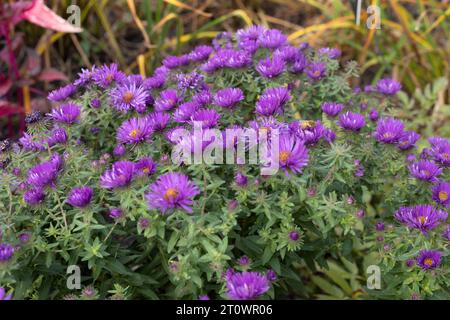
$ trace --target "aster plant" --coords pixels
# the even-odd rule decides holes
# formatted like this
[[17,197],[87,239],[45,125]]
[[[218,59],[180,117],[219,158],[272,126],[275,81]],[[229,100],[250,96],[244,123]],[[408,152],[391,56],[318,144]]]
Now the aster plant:
[[[81,71],[73,83],[51,92],[48,96],[55,108],[47,114],[27,114],[28,131],[17,142],[5,141],[0,146],[0,298],[133,299],[199,299],[271,299],[324,297],[324,287],[316,276],[341,261],[354,270],[357,279],[365,279],[367,265],[377,265],[382,269],[381,290],[370,290],[359,280],[352,284],[360,295],[352,298],[409,299],[412,295],[433,299],[448,299],[450,176],[450,142],[441,136],[424,140],[406,124],[392,117],[391,110],[398,105],[396,94],[402,87],[393,79],[385,78],[366,88],[353,88],[349,85],[358,74],[357,64],[351,62],[341,65],[339,48],[313,48],[306,44],[293,46],[281,31],[252,26],[235,33],[221,33],[208,45],[201,45],[180,56],[169,56],[147,77],[124,74],[115,63]],[[66,287],[65,268],[75,264],[83,270],[83,291],[78,297]],[[220,163],[220,151],[238,151],[243,142],[243,153],[230,156],[231,163]],[[178,162],[172,157],[177,146],[186,146],[189,157]],[[250,161],[249,155],[261,143],[268,147],[260,156],[263,161]],[[256,132],[253,141],[242,135],[251,129]],[[265,169],[275,164],[279,169],[268,175]],[[203,159],[208,152],[214,156],[212,164]],[[232,128],[240,135],[228,138]]]

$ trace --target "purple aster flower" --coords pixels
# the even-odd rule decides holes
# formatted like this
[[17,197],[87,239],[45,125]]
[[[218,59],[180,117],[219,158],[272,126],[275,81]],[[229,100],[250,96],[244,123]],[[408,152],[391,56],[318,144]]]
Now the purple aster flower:
[[8,262],[12,257],[14,253],[14,248],[12,245],[5,243],[0,243],[0,264]]
[[198,300],[206,301],[211,299],[209,297],[208,295],[201,295],[198,297]]
[[290,45],[287,45],[277,49],[274,53],[274,55],[277,55],[287,63],[293,63],[297,60],[301,53],[300,53],[299,49]]
[[272,282],[277,280],[277,275],[275,271],[271,269],[269,269],[266,274],[266,277],[268,281]]
[[121,143],[125,144],[132,143],[139,143],[145,141],[149,139],[153,133],[153,128],[151,123],[148,117],[144,117],[140,118],[132,118],[123,122],[121,126],[117,129],[117,140]]
[[325,128],[324,133],[323,135],[325,139],[328,143],[332,143],[336,138],[336,133],[332,130],[328,128]]
[[2,287],[0,287],[0,301],[2,301],[11,300],[12,298],[12,294],[7,295],[6,292],[6,290]]
[[447,147],[439,150],[433,150],[434,154],[434,160],[446,167],[450,166],[450,146]]
[[147,229],[150,224],[150,223],[149,219],[145,218],[140,218],[138,221],[138,226],[142,229]]
[[335,48],[323,47],[325,48],[320,48],[318,51],[318,53],[322,55],[326,55],[331,59],[336,59],[340,57],[341,55],[341,50],[337,49],[339,48]]
[[148,90],[154,89],[158,89],[162,87],[165,84],[166,80],[166,76],[162,74],[158,74],[151,77],[147,78],[143,81],[143,87]]
[[56,128],[51,131],[51,134],[48,139],[48,143],[51,147],[52,146],[56,144],[63,144],[67,142],[68,138],[68,136],[66,130],[63,128]]
[[122,144],[118,144],[113,150],[113,155],[117,157],[123,156],[126,152],[126,149],[124,145]]
[[25,192],[23,196],[25,202],[30,205],[35,205],[39,204],[43,202],[45,198],[45,195],[41,188],[35,188],[33,189],[31,189]]
[[378,121],[379,117],[379,115],[378,111],[374,108],[369,112],[369,119],[373,122],[374,122]]
[[390,144],[394,144],[398,142],[402,138],[404,134],[404,124],[399,120],[392,118],[383,118],[378,121],[377,126],[373,135],[377,141],[384,143]]
[[78,78],[75,80],[73,84],[76,86],[84,86],[90,82],[92,81],[93,74],[95,73],[96,69],[96,68],[94,65],[93,68],[91,70],[82,68],[80,73],[78,73]]
[[241,101],[244,100],[244,95],[241,89],[237,88],[226,88],[218,91],[214,97],[214,103],[219,106],[225,108],[231,108],[233,107]]
[[18,238],[19,238],[19,241],[23,244],[24,244],[28,243],[31,237],[30,234],[25,232],[26,233],[21,233]]
[[105,171],[100,178],[100,184],[102,188],[107,188],[107,189],[123,187],[128,185],[131,181],[134,175],[135,171],[135,163],[128,161],[118,161],[113,164],[111,169]]
[[71,103],[67,103],[69,104],[63,104],[61,105],[57,108],[53,109],[51,113],[49,115],[54,121],[62,123],[70,124],[74,123],[77,119],[80,113],[80,108],[78,105]]
[[293,230],[289,232],[289,236],[288,234],[290,240],[294,242],[298,241],[298,240],[300,236],[298,232],[299,231]]
[[22,145],[25,150],[30,151],[43,151],[47,149],[46,144],[47,144],[47,140],[43,138],[30,135],[28,133],[24,133],[22,137],[19,139],[19,143]]
[[247,67],[251,65],[253,61],[252,60],[252,56],[249,52],[245,51],[238,51],[230,50],[232,51],[230,54],[229,58],[225,63],[225,67],[231,68],[234,69],[239,69]]
[[256,70],[264,77],[271,78],[279,76],[284,71],[285,67],[285,63],[283,59],[277,56],[272,56],[272,58],[268,57],[268,58],[261,59],[258,63],[256,67]]
[[289,71],[296,74],[304,71],[304,70],[308,65],[309,64],[308,60],[304,54],[302,53],[300,53],[296,58],[293,63]]
[[359,131],[365,124],[365,120],[364,116],[358,113],[354,113],[350,111],[348,111],[343,114],[340,115],[338,123],[343,129],[354,131]]
[[305,70],[308,77],[313,80],[318,80],[325,76],[326,74],[326,67],[327,67],[326,63],[320,62],[315,62],[317,63],[312,63],[307,66]]
[[256,104],[256,113],[263,116],[270,116],[275,114],[279,114],[283,112],[283,107],[287,102],[291,100],[291,97],[288,89],[284,87],[275,87],[273,88],[269,88],[265,90],[259,98]]
[[115,220],[120,219],[123,215],[123,211],[119,208],[111,208],[108,215],[111,219]]
[[67,203],[68,203],[73,206],[77,207],[82,208],[86,207],[91,202],[93,194],[93,189],[85,186],[86,187],[77,187],[72,189],[69,194],[67,198]]
[[432,182],[436,182],[437,180],[437,176],[438,176],[442,173],[442,169],[433,162],[428,160],[420,160],[418,161],[413,163],[408,166],[409,170],[412,176],[418,179],[425,181]]
[[376,231],[383,231],[385,230],[385,226],[384,222],[380,221],[376,223],[375,226]]
[[196,185],[192,183],[186,175],[176,172],[170,172],[159,177],[157,181],[150,186],[150,191],[146,196],[150,208],[159,210],[163,215],[169,210],[178,208],[184,210],[189,213],[192,213],[193,198],[200,193],[200,192]]
[[314,145],[319,142],[320,139],[325,136],[325,130],[326,128],[322,125],[320,121],[304,120],[306,121],[295,121],[289,124],[289,131],[296,136],[301,140],[307,145]]
[[418,205],[411,207],[402,207],[396,211],[394,216],[396,220],[410,228],[414,228],[419,230],[425,234],[436,227],[442,222],[446,221],[448,215],[447,212],[435,208],[431,205]]
[[209,128],[216,126],[220,118],[220,114],[216,111],[213,109],[200,109],[195,112],[191,118],[192,123],[193,122],[201,122],[202,124],[202,129]]
[[29,170],[27,178],[27,183],[37,188],[41,188],[49,185],[53,185],[58,175],[58,174],[62,167],[62,160],[59,154],[54,154],[50,160],[41,163],[36,165]]
[[269,289],[269,283],[266,276],[257,272],[230,272],[226,277],[226,281],[227,293],[228,297],[233,300],[249,300],[254,299],[266,293]]
[[284,170],[287,176],[289,170],[295,173],[301,173],[303,168],[308,164],[309,159],[308,150],[305,146],[303,142],[295,136],[286,133],[281,135],[280,134],[279,147],[279,161],[280,167]]
[[198,104],[194,102],[188,102],[181,104],[174,113],[174,121],[180,123],[188,122],[194,114],[199,108]]
[[415,260],[411,259],[408,259],[405,263],[406,267],[408,268],[412,268],[415,264]]
[[445,207],[446,207],[450,206],[450,183],[441,181],[436,185],[432,188],[432,197],[435,202]]
[[324,102],[322,105],[322,110],[328,115],[332,117],[334,117],[338,115],[342,110],[344,107],[345,106],[339,103],[329,102]]
[[160,112],[156,111],[147,116],[148,120],[153,131],[158,131],[160,132],[164,130],[167,126],[170,120],[170,114],[164,112]]
[[258,40],[258,44],[263,48],[276,49],[283,46],[288,43],[287,42],[287,36],[283,34],[280,30],[276,29],[268,29],[270,30],[266,30],[259,34]]
[[208,59],[210,55],[213,51],[213,48],[209,46],[205,45],[198,45],[200,46],[196,46],[188,55],[188,58],[192,61],[197,62],[201,62]]
[[267,30],[265,27],[257,25],[253,25],[243,29],[241,29],[237,30],[236,35],[238,42],[257,41],[260,36],[261,35]]
[[157,165],[152,159],[148,157],[145,157],[140,159],[136,162],[135,169],[135,173],[140,176],[149,176],[153,174],[156,170]]
[[191,101],[201,107],[203,107],[209,104],[212,100],[212,95],[210,91],[208,90],[203,90],[193,96]]
[[443,236],[446,240],[450,241],[450,225],[449,225],[444,229]]
[[104,65],[95,71],[92,76],[93,81],[99,86],[103,88],[106,88],[110,86],[114,81],[119,82],[125,79],[126,77],[124,73],[118,70],[118,66],[115,63],[108,66],[109,65]]
[[90,106],[95,109],[97,109],[101,107],[101,100],[96,98],[94,99],[92,99],[90,103]]
[[398,142],[398,148],[402,150],[406,150],[410,149],[414,147],[416,142],[420,139],[420,135],[414,131],[407,131],[403,133]]
[[238,260],[239,265],[246,267],[247,266],[250,264],[250,258],[249,260],[248,256],[244,255],[245,256],[241,256]]
[[378,81],[376,85],[376,88],[379,93],[387,95],[394,95],[399,91],[400,91],[402,87],[400,83],[392,79],[386,78]]
[[142,86],[138,86],[133,82],[129,83],[125,83],[118,85],[110,91],[109,95],[111,99],[111,103],[114,108],[119,111],[125,112],[131,109],[134,109],[139,112],[145,111],[146,107],[146,101],[149,95],[147,91]]
[[71,96],[76,92],[77,88],[73,84],[69,84],[67,85],[59,88],[52,91],[48,94],[47,98],[52,101],[59,101],[64,100],[69,97]]
[[372,85],[366,85],[364,88],[364,92],[366,93],[370,93],[375,91],[375,90]]
[[248,179],[247,177],[240,172],[238,172],[235,176],[235,182],[238,186],[243,187],[247,185]]
[[175,77],[177,82],[177,86],[180,91],[182,92],[186,92],[186,90],[192,90],[197,91],[202,88],[202,87],[204,83],[204,76],[194,71],[192,72],[187,74],[181,73],[176,75]]
[[179,98],[177,94],[177,91],[173,89],[167,89],[162,91],[161,90],[160,96],[156,99],[155,104],[154,106],[156,111],[167,111],[175,107],[178,103],[180,99]]
[[175,69],[179,67],[184,66],[189,64],[189,55],[183,55],[179,56],[167,56],[162,62],[165,67],[169,69]]
[[435,269],[439,267],[441,260],[441,258],[442,254],[438,251],[434,250],[421,250],[418,256],[416,261],[418,265],[419,266],[424,270]]

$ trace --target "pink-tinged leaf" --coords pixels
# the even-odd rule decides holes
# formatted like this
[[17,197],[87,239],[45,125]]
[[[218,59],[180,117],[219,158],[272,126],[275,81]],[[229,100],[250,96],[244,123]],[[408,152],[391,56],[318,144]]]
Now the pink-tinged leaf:
[[[12,51],[13,53],[17,51],[19,47],[21,47],[23,43],[23,33],[16,33],[14,37],[11,42]],[[5,63],[9,64],[10,62],[10,48],[6,46],[0,51],[0,59],[4,61]]]
[[44,28],[66,33],[75,33],[82,32],[82,29],[74,26],[55,13],[49,8],[45,5],[43,0],[34,0],[31,7],[25,9],[22,13],[22,17],[32,23]]
[[63,73],[55,69],[51,68],[47,68],[42,71],[38,77],[38,80],[45,81],[54,81],[59,80],[68,81],[68,77]]
[[4,96],[10,89],[11,88],[13,83],[12,83],[11,79],[7,78],[0,80],[0,97]]
[[37,52],[33,50],[28,48],[27,51],[27,57],[24,65],[25,71],[25,75],[30,76],[35,76],[39,74],[41,70],[41,58],[37,53]]

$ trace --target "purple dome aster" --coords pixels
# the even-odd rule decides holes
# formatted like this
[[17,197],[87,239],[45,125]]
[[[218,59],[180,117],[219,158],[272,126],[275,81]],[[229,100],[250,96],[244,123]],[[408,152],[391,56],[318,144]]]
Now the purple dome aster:
[[12,257],[14,253],[14,248],[12,245],[5,243],[0,243],[0,264],[3,263],[8,262]]
[[210,300],[209,296],[207,295],[200,295],[198,298],[198,300],[205,301]]
[[322,107],[323,112],[332,117],[334,117],[336,116],[343,110],[344,106],[343,104],[332,102],[324,102],[321,107]]
[[374,122],[378,121],[379,117],[379,115],[378,111],[374,108],[369,112],[369,119],[373,122]]
[[418,161],[413,163],[408,167],[411,174],[414,177],[421,180],[431,182],[436,182],[437,180],[437,176],[438,176],[442,173],[442,169],[433,162],[428,160],[420,160]]
[[56,128],[51,131],[51,135],[48,138],[48,142],[49,146],[52,146],[56,144],[63,144],[67,142],[68,138],[68,136],[66,130],[63,128]]
[[268,281],[271,281],[272,282],[277,280],[277,275],[275,271],[271,269],[269,269],[266,274],[266,279],[267,277]]
[[188,54],[188,58],[192,61],[197,62],[201,62],[208,59],[210,55],[213,51],[213,48],[209,46],[205,45],[199,45],[201,46],[197,46]]
[[341,127],[347,130],[355,131],[359,131],[365,124],[365,120],[364,116],[358,113],[354,113],[350,111],[348,111],[345,113],[340,115],[338,123]]
[[174,113],[173,118],[174,116],[174,121],[180,123],[188,122],[194,114],[199,108],[198,104],[194,102],[187,102],[182,104],[178,107]]
[[431,205],[418,205],[411,207],[402,207],[398,210],[396,212],[394,216],[396,220],[410,228],[415,228],[426,234],[429,231],[433,229],[438,226],[441,222],[445,222],[448,216],[447,212],[435,208]]
[[107,189],[123,187],[129,184],[133,178],[135,171],[135,163],[128,161],[118,161],[113,164],[111,169],[105,171],[100,178],[100,186]]
[[324,47],[325,48],[320,48],[318,51],[318,53],[322,55],[326,55],[331,59],[336,59],[340,57],[342,52],[338,48],[334,48]]
[[67,203],[68,203],[73,206],[77,207],[82,208],[86,207],[91,201],[93,194],[93,189],[89,187],[76,187],[71,190],[67,198]]
[[148,157],[145,157],[138,160],[135,165],[135,173],[140,176],[149,176],[156,172],[156,169],[157,165],[152,159]]
[[212,100],[212,95],[210,91],[208,90],[204,90],[197,93],[192,97],[192,102],[196,104],[201,107],[203,107],[209,104]]
[[169,123],[171,115],[167,113],[155,111],[147,116],[148,120],[153,131],[162,131],[166,128]]
[[3,287],[0,287],[0,301],[4,300],[2,301],[11,300],[12,298],[12,294],[8,294],[7,296],[6,291]]
[[236,35],[238,42],[257,41],[260,36],[267,30],[265,27],[258,25],[253,25],[243,29],[241,29],[237,30]]
[[84,86],[91,82],[92,80],[93,74],[95,73],[96,69],[96,68],[94,65],[93,68],[91,70],[82,68],[80,73],[78,73],[78,77],[74,82],[73,84],[76,86]]
[[179,56],[167,56],[162,62],[165,67],[169,69],[175,69],[179,67],[184,66],[189,64],[189,55],[183,55]]
[[136,83],[133,82],[129,83],[124,83],[118,85],[110,91],[109,95],[111,99],[111,103],[114,108],[119,111],[125,112],[131,109],[134,109],[139,112],[146,108],[146,102],[149,95],[147,91],[141,86],[136,85]]
[[93,72],[92,77],[93,81],[99,86],[103,88],[106,88],[115,81],[119,82],[125,79],[126,77],[124,73],[118,70],[118,66],[115,63],[108,66],[109,65],[104,65],[98,69]]
[[385,230],[385,226],[384,222],[380,221],[376,223],[375,226],[376,231],[383,231]]
[[283,59],[277,56],[272,56],[272,58],[268,57],[268,58],[261,59],[256,66],[256,69],[263,77],[272,78],[279,76],[284,71],[285,67],[285,63]]
[[241,187],[246,186],[248,181],[248,178],[240,172],[239,172],[235,175],[235,179],[234,179],[236,184]]
[[287,36],[283,34],[280,30],[276,29],[268,29],[270,30],[266,30],[259,34],[258,39],[258,43],[261,47],[271,49],[276,49],[283,46],[288,43],[287,42]]
[[123,215],[123,211],[119,208],[111,208],[108,215],[111,219],[115,220],[120,219]]
[[309,159],[308,150],[302,141],[296,137],[292,135],[284,133],[280,136],[279,145],[279,162],[280,166],[285,172],[287,176],[289,171],[296,173],[301,173],[303,168],[308,164]]
[[392,118],[383,118],[378,121],[376,131],[375,129],[374,135],[375,139],[380,142],[390,144],[394,144],[398,142],[404,135],[404,124],[399,120]]
[[414,147],[416,142],[420,139],[420,135],[414,131],[407,131],[403,133],[398,142],[398,148],[402,150],[406,150],[410,149]]
[[294,230],[292,231],[290,231],[289,234],[289,238],[290,240],[295,242],[298,241],[299,237],[299,235],[298,231]]
[[450,241],[450,225],[449,225],[444,229],[443,236],[446,240]]
[[39,204],[43,202],[45,198],[45,195],[41,188],[35,188],[33,189],[31,189],[25,192],[23,196],[25,202],[30,205],[35,205]]
[[267,277],[257,272],[229,272],[226,277],[226,281],[227,293],[228,297],[233,300],[249,300],[254,299],[266,293],[269,289],[269,283]]
[[293,63],[290,69],[289,70],[290,72],[295,74],[298,73],[303,72],[306,67],[307,67],[309,63],[307,58],[306,57],[303,53],[300,53],[296,58]]
[[120,144],[118,144],[113,150],[113,155],[117,157],[123,156],[126,152],[126,149],[124,145]]
[[241,51],[229,50],[229,55],[228,59],[225,60],[224,66],[229,68],[236,69],[244,68],[250,66],[252,63],[252,57],[250,53],[246,51]]
[[143,87],[148,90],[154,89],[158,89],[162,87],[165,84],[166,80],[166,76],[162,74],[158,74],[151,77],[147,78],[143,81]]
[[44,138],[34,136],[27,134],[29,133],[24,133],[22,137],[19,139],[19,143],[22,145],[25,150],[30,151],[43,151],[47,149],[47,145],[46,147],[48,141]]
[[306,67],[306,73],[309,78],[313,80],[318,80],[325,76],[326,74],[326,67],[327,67],[326,63],[321,62],[317,62],[315,63],[311,63],[307,66]]
[[156,100],[154,106],[156,111],[167,111],[173,108],[178,104],[179,100],[179,98],[177,94],[177,91],[173,89],[168,89],[161,91],[160,95]]
[[202,88],[204,84],[204,76],[194,71],[193,72],[185,74],[186,73],[180,73],[175,76],[177,82],[177,86],[180,91],[184,93],[188,90],[198,91],[198,90]]
[[299,49],[295,47],[290,45],[287,45],[277,49],[274,53],[274,55],[277,55],[287,63],[293,63],[298,59],[301,54]]
[[117,133],[117,140],[121,143],[125,144],[132,143],[139,143],[145,141],[149,139],[153,133],[153,128],[150,121],[148,117],[144,117],[140,118],[132,118],[126,121],[118,128]]
[[259,98],[256,104],[256,113],[263,116],[270,116],[275,114],[279,114],[283,112],[283,107],[287,102],[291,100],[291,97],[288,89],[284,87],[275,87],[273,88],[269,88],[265,90]]
[[49,185],[53,185],[58,175],[58,174],[62,167],[62,160],[59,154],[54,154],[50,160],[41,163],[36,165],[29,170],[27,178],[27,183],[32,186],[37,188],[41,188]]
[[231,108],[233,107],[241,101],[244,100],[244,95],[241,89],[237,88],[226,88],[218,91],[214,97],[214,103],[219,106],[225,108]]
[[147,201],[150,208],[159,210],[163,215],[169,210],[178,208],[188,212],[188,213],[192,213],[193,198],[200,193],[196,185],[193,184],[186,175],[176,172],[170,172],[159,177],[157,181],[150,186],[150,191],[146,196]]
[[220,118],[220,114],[216,111],[213,109],[200,109],[195,112],[191,118],[192,125],[194,125],[194,122],[201,122],[202,124],[202,129],[209,128],[216,126]]
[[73,84],[69,84],[67,85],[59,88],[52,91],[48,94],[47,98],[52,101],[59,101],[64,100],[69,97],[71,96],[76,92],[77,88]]
[[400,91],[402,87],[400,83],[392,79],[385,78],[378,81],[376,85],[376,88],[379,93],[387,95],[394,95],[399,91]]
[[419,255],[416,260],[418,266],[419,266],[424,270],[435,269],[439,267],[441,261],[441,257],[442,255],[439,251],[433,250],[420,250]]
[[317,121],[305,120],[303,121],[295,121],[289,124],[289,130],[307,145],[314,145],[319,142],[321,138],[325,137],[326,131],[324,127],[319,120]]
[[80,113],[80,108],[78,105],[71,103],[67,103],[69,104],[63,104],[61,105],[57,108],[53,109],[51,113],[49,115],[54,121],[62,123],[70,124],[74,123],[77,119]]
[[436,185],[432,188],[432,197],[434,201],[438,204],[443,206],[446,207],[450,206],[450,183],[441,181]]

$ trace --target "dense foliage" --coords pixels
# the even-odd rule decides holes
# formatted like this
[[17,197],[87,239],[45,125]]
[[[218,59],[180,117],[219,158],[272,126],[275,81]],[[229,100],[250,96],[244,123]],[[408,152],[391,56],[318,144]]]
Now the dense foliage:
[[[359,73],[354,63],[339,66],[340,50],[329,48],[315,50],[304,44],[297,48],[288,44],[281,31],[254,26],[234,34],[224,33],[215,38],[211,46],[200,46],[184,56],[168,56],[150,78],[123,74],[114,64],[82,71],[73,83],[51,92],[47,98],[55,103],[52,112],[46,116],[36,113],[27,116],[28,132],[16,143],[4,141],[1,147],[2,180],[0,195],[1,229],[0,266],[0,285],[17,298],[146,298],[155,299],[178,298],[311,298],[324,288],[310,284],[308,276],[320,268],[328,268],[328,258],[348,260],[363,270],[361,276],[366,277],[365,269],[369,264],[381,267],[381,290],[363,289],[362,298],[448,298],[448,246],[450,230],[446,224],[450,199],[450,142],[440,137],[429,138],[430,147],[419,152],[415,146],[420,136],[389,115],[401,86],[392,79],[379,80],[376,87],[350,88],[349,81]],[[242,142],[239,138],[229,145],[210,138],[200,141],[193,133],[194,120],[200,123],[204,134],[218,128],[226,136],[230,127],[236,130],[257,129],[257,142],[267,138],[270,153],[277,152],[280,170],[274,175],[260,175],[267,163],[236,162],[232,164],[174,163],[171,156],[174,146],[187,145],[195,153],[212,145],[234,150]],[[68,289],[66,269],[72,265],[81,267],[83,293]],[[249,153],[255,146],[249,141],[245,147]],[[185,128],[183,136],[174,133]]]

